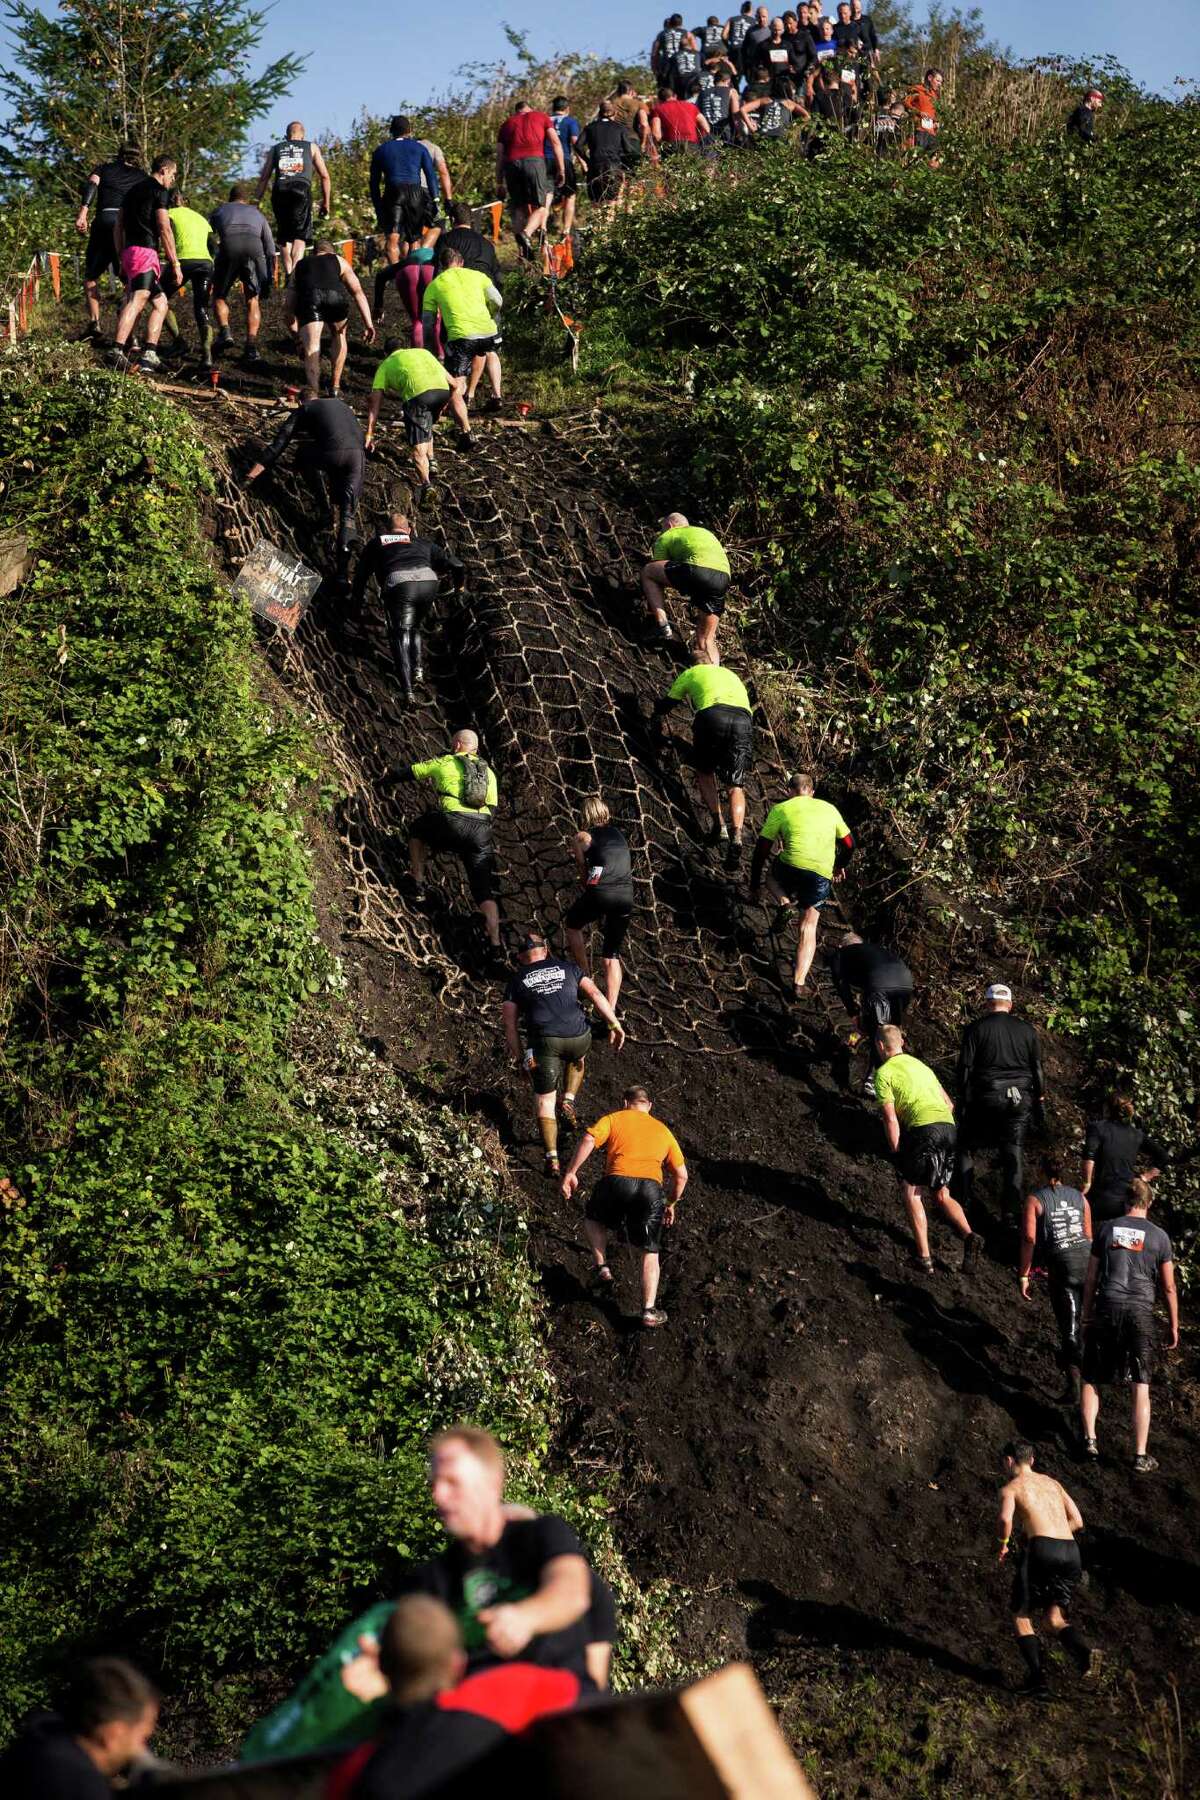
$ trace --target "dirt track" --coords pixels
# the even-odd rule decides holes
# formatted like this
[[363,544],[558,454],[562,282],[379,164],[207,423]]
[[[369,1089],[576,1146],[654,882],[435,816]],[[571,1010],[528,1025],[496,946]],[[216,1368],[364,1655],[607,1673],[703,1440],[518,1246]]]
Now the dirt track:
[[[1153,1445],[1163,1472],[1136,1485],[1128,1472],[1123,1395],[1102,1414],[1100,1467],[1074,1461],[1046,1301],[1019,1303],[1006,1235],[994,1229],[979,1281],[963,1282],[956,1239],[934,1226],[935,1276],[917,1278],[875,1117],[847,1091],[828,998],[795,1024],[782,999],[786,953],[700,842],[685,768],[653,755],[643,721],[671,666],[640,648],[631,577],[651,522],[633,517],[603,420],[559,432],[491,427],[474,459],[440,447],[441,497],[417,519],[468,558],[472,579],[463,603],[445,602],[424,705],[401,712],[377,610],[361,642],[335,650],[315,613],[293,643],[265,643],[275,674],[318,721],[350,797],[337,821],[341,858],[322,847],[327,915],[365,1032],[418,1079],[497,1128],[523,1193],[553,1321],[551,1343],[566,1402],[565,1460],[618,1471],[619,1535],[638,1572],[672,1576],[692,1590],[684,1649],[697,1657],[769,1652],[777,1692],[837,1665],[878,1675],[901,1714],[912,1691],[995,1694],[1019,1672],[1006,1625],[1008,1577],[993,1566],[992,1517],[997,1448],[1013,1432],[1031,1436],[1082,1507],[1090,1582],[1078,1615],[1095,1640],[1150,1681],[1174,1673],[1195,1700],[1200,1587],[1195,1551],[1200,1415],[1194,1374],[1176,1361],[1157,1392]],[[576,798],[601,783],[639,852],[639,914],[630,943],[625,1005],[634,1038],[619,1061],[600,1049],[591,1063],[582,1111],[607,1109],[630,1079],[644,1080],[682,1140],[693,1176],[664,1267],[669,1328],[650,1337],[636,1328],[634,1259],[619,1258],[615,1299],[591,1297],[578,1214],[541,1181],[528,1097],[501,1057],[498,985],[483,980],[456,870],[438,867],[443,903],[422,917],[398,893],[400,816],[413,801],[385,798],[378,784],[386,765],[440,748],[451,726],[478,724],[507,802],[498,826],[508,918],[553,929],[572,892],[566,841]],[[1131,1735],[1114,1697],[1079,1703],[1064,1672],[1061,1702],[1019,1726],[1047,1747],[1077,1741],[1093,1772],[1082,1791],[1108,1794],[1104,1745]],[[279,479],[254,504],[221,511],[221,550],[236,559],[257,527],[321,563],[329,546]],[[371,468],[366,515],[408,492],[404,451],[394,430]],[[224,442],[241,436],[251,415],[198,391],[194,409]],[[769,790],[787,751],[763,730],[759,771]],[[917,1008],[915,1046],[944,1050],[948,1035]],[[938,962],[940,946],[913,938],[904,945],[918,969]],[[348,399],[363,405],[370,366],[355,359]],[[947,986],[976,980],[975,961],[938,970]],[[857,870],[864,880],[877,850],[868,822]],[[258,390],[297,376],[281,361]],[[762,818],[764,790],[750,792],[750,820]],[[841,905],[855,914],[853,880]]]

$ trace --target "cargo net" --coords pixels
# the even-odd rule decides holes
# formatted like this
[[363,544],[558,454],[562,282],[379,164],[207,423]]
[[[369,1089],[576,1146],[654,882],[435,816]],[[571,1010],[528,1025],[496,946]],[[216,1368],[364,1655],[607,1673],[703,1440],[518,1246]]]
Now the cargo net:
[[[502,916],[510,933],[536,926],[562,945],[562,917],[579,889],[570,846],[584,796],[601,792],[632,846],[637,904],[624,950],[621,1010],[629,1035],[639,1043],[707,1051],[781,1042],[788,1035],[793,935],[775,939],[765,910],[745,898],[755,825],[778,794],[786,761],[761,708],[756,709],[755,767],[747,791],[747,843],[739,879],[725,874],[721,850],[704,842],[710,824],[688,761],[686,707],[673,714],[677,748],[658,748],[650,727],[651,708],[685,662],[690,626],[682,600],[671,601],[681,645],[648,650],[638,577],[648,528],[607,497],[619,476],[622,448],[610,421],[590,414],[558,429],[494,427],[469,457],[439,440],[441,487],[414,514],[415,530],[442,538],[468,565],[465,592],[444,594],[426,632],[426,684],[412,710],[401,708],[378,599],[369,594],[359,638],[342,648],[324,630],[321,600],[295,636],[267,631],[268,657],[309,717],[346,791],[336,816],[354,904],[346,927],[382,950],[434,972],[441,1002],[458,1014],[487,1003],[478,923],[457,862],[442,856],[429,864],[435,893],[421,910],[406,893],[406,824],[425,803],[419,789],[386,787],[382,778],[395,764],[441,754],[455,728],[472,725],[499,780],[501,802],[495,826]],[[287,493],[286,462],[271,491],[251,506],[227,483],[218,513],[227,556],[236,566],[264,534],[320,567],[328,567],[332,538],[301,492]],[[370,464],[360,525],[369,532],[388,506],[408,503],[410,465],[402,445],[391,437]]]

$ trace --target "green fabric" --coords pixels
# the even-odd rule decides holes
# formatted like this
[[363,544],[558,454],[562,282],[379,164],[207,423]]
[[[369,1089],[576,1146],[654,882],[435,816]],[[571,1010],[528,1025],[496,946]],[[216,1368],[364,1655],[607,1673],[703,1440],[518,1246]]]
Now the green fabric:
[[834,875],[836,840],[850,835],[849,829],[835,806],[811,796],[796,796],[771,808],[761,829],[760,836],[770,841],[782,839],[781,859],[785,864],[826,877]]
[[443,365],[428,351],[422,348],[396,350],[379,365],[372,384],[373,391],[395,392],[403,402],[419,394],[448,389],[450,384]]
[[670,529],[661,534],[653,546],[652,559],[675,562],[730,573],[730,564],[726,553],[716,537],[705,528],[689,526]]
[[342,1669],[359,1653],[359,1636],[368,1635],[380,1639],[396,1602],[390,1601],[375,1604],[342,1631],[289,1697],[252,1727],[243,1744],[240,1760],[245,1763],[301,1754],[334,1745],[353,1745],[375,1734],[386,1707],[386,1700],[366,1705],[348,1692],[341,1680]]
[[495,808],[498,802],[498,786],[494,772],[489,769],[486,809],[470,808],[461,804],[463,773],[461,761],[457,755],[451,753],[441,757],[412,765],[412,773],[419,780],[428,780],[432,782],[439,796],[439,803],[442,810],[449,813],[463,813],[470,817],[483,817],[487,811]]
[[428,285],[422,299],[422,316],[427,317],[440,310],[445,338],[449,341],[494,336],[496,324],[489,310],[487,294],[493,284],[484,272],[455,266],[445,270]]
[[738,708],[749,712],[751,707],[747,690],[739,677],[726,667],[698,663],[679,675],[669,691],[670,700],[689,699],[697,713],[717,704]]
[[931,1124],[953,1122],[953,1109],[944,1101],[940,1081],[934,1071],[915,1057],[902,1053],[888,1059],[875,1073],[875,1092],[881,1105],[893,1104],[901,1127],[910,1129]]
[[209,245],[212,227],[208,219],[189,207],[181,206],[169,210],[169,216],[180,262],[211,260]]

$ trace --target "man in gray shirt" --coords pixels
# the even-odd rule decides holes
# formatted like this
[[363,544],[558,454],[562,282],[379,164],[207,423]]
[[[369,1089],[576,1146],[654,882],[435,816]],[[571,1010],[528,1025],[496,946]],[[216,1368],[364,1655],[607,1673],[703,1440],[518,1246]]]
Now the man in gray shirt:
[[1172,1245],[1166,1233],[1147,1219],[1154,1194],[1148,1183],[1137,1178],[1130,1183],[1126,1214],[1097,1225],[1093,1239],[1083,1298],[1084,1355],[1081,1407],[1085,1455],[1098,1456],[1095,1434],[1099,1405],[1098,1387],[1123,1382],[1133,1387],[1134,1471],[1150,1473],[1159,1465],[1147,1452],[1151,1413],[1150,1388],[1156,1355],[1154,1308],[1160,1291],[1167,1307],[1170,1328],[1169,1349],[1178,1347],[1178,1302],[1175,1288]]
[[241,283],[247,308],[247,335],[244,359],[247,364],[257,364],[263,360],[256,344],[261,322],[260,295],[269,291],[274,275],[276,248],[269,222],[259,208],[248,201],[246,187],[237,184],[230,189],[229,199],[213,212],[210,222],[219,239],[213,274],[213,302],[220,330],[214,342],[214,352],[226,350],[232,345],[228,296],[235,283]]

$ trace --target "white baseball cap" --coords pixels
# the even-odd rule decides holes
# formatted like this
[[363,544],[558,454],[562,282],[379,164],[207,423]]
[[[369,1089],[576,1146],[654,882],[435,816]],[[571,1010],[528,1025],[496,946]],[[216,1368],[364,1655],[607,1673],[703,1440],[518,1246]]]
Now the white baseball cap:
[[986,988],[985,997],[988,1001],[1004,1001],[1011,1002],[1013,998],[1012,991],[1008,985],[1001,983],[993,983]]

